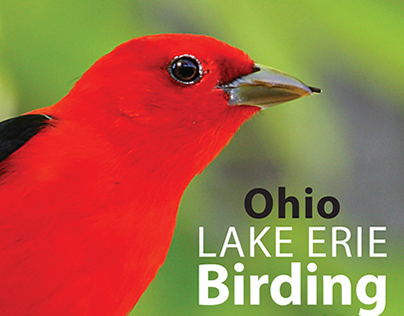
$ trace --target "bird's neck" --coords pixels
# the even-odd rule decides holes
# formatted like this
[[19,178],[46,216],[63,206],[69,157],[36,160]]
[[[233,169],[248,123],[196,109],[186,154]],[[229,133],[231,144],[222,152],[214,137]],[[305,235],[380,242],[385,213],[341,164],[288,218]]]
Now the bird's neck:
[[[137,188],[141,184],[145,189],[140,191],[160,192],[160,200],[166,199],[178,204],[185,189],[194,176],[199,173],[214,159],[230,140],[241,124],[259,110],[253,107],[245,107],[242,111],[240,108],[230,107],[219,113],[213,118],[197,117],[187,117],[179,119],[173,115],[169,117],[163,114],[157,120],[158,112],[151,117],[140,111],[138,116],[129,116],[121,111],[121,107],[128,108],[129,104],[123,105],[126,99],[120,100],[111,96],[105,91],[101,92],[76,86],[71,93],[48,110],[48,115],[53,115],[58,119],[73,122],[83,129],[83,133],[91,134],[105,144],[105,148],[100,148],[99,157],[106,160],[106,166],[111,161],[115,162],[114,166],[110,166],[122,180],[133,188]],[[106,149],[110,152],[101,152]],[[96,107],[96,112],[92,111]]]

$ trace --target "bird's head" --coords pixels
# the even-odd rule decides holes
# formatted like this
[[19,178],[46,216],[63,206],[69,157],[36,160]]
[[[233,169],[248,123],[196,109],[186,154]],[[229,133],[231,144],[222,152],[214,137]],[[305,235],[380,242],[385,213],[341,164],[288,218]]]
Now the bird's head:
[[95,63],[77,84],[76,89],[82,92],[102,96],[103,100],[96,100],[101,108],[103,103],[111,109],[144,124],[158,125],[173,124],[178,128],[207,122],[221,124],[220,120],[225,116],[243,121],[261,109],[318,92],[318,89],[309,87],[292,77],[273,69],[257,64],[243,51],[208,36],[185,34],[163,34],[141,37],[122,44]]
[[[76,84],[67,98],[70,107],[76,107],[71,113],[79,114],[81,118],[89,124],[91,120],[96,121],[97,127],[101,126],[103,121],[108,125],[105,130],[111,131],[111,126],[115,126],[122,139],[138,139],[142,137],[159,148],[169,147],[174,152],[192,151],[192,155],[200,157],[203,168],[227,143],[243,122],[261,109],[318,92],[318,89],[309,87],[292,77],[273,69],[257,64],[243,51],[208,36],[184,34],[163,34],[137,38],[122,44],[96,62]],[[128,148],[135,145],[128,143]]]

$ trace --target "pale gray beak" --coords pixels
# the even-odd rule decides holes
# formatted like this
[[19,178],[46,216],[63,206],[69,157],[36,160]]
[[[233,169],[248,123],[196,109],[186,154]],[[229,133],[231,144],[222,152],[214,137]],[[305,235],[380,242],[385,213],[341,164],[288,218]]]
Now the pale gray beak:
[[254,69],[255,71],[250,74],[239,78],[228,84],[219,87],[229,95],[228,105],[244,105],[257,106],[264,109],[271,106],[300,98],[315,93],[321,93],[321,90],[317,88],[307,86],[299,80],[293,77],[279,71],[256,63]]

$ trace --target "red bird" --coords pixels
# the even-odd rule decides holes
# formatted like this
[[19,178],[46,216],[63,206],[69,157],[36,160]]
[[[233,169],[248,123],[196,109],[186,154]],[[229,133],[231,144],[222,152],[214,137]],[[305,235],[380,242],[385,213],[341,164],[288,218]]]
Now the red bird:
[[229,141],[241,124],[263,108],[320,91],[275,70],[256,64],[242,51],[210,37],[193,35],[165,34],[138,38],[122,44],[96,62],[82,77],[62,100],[51,106],[0,123],[0,315],[96,315],[121,316],[129,313],[163,264],[172,238],[179,204],[184,191],[191,179],[209,164]]

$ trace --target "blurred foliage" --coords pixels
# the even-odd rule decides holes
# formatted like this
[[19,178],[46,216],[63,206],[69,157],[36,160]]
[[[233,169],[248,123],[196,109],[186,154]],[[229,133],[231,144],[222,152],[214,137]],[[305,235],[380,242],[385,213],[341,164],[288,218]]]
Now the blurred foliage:
[[[246,51],[255,61],[280,69],[325,90],[322,95],[301,100],[267,110],[245,124],[231,143],[203,174],[195,179],[187,191],[181,204],[176,233],[166,263],[135,309],[132,315],[357,315],[360,307],[371,308],[357,301],[354,289],[352,306],[342,306],[336,296],[334,306],[323,306],[320,293],[318,306],[306,306],[304,286],[302,286],[302,306],[277,306],[270,298],[268,291],[262,291],[261,306],[234,306],[231,295],[227,302],[218,306],[197,306],[197,273],[199,264],[207,262],[223,264],[229,271],[231,281],[234,262],[241,261],[245,264],[245,274],[269,274],[271,279],[280,273],[290,273],[290,259],[257,257],[240,259],[233,253],[216,260],[198,258],[198,227],[203,225],[208,233],[206,249],[218,249],[222,244],[229,225],[237,226],[243,244],[248,244],[248,228],[255,225],[258,231],[264,226],[293,225],[293,262],[302,262],[302,276],[309,261],[318,263],[318,276],[346,274],[354,284],[364,274],[387,275],[387,306],[383,315],[400,315],[401,311],[404,278],[401,269],[403,257],[404,191],[404,95],[402,91],[404,67],[404,6],[402,1],[359,0],[323,1],[264,1],[260,0],[204,1],[166,0],[133,1],[125,0],[90,1],[0,0],[0,117],[4,118],[56,102],[67,93],[77,79],[93,62],[123,41],[146,34],[173,32],[201,33],[214,36]],[[315,215],[313,219],[278,220],[275,211],[265,220],[254,220],[248,217],[243,209],[244,196],[252,187],[265,187],[275,195],[278,186],[286,186],[288,195],[294,195],[304,202],[304,189],[311,185],[315,202],[324,195],[336,195],[342,204],[341,214],[333,220],[324,220]],[[387,225],[387,259],[331,257],[329,249],[324,248],[328,258],[308,260],[307,251],[307,228],[311,225],[325,225],[329,236],[330,226],[349,226],[354,233],[357,226]],[[273,254],[273,232],[264,238]]]

